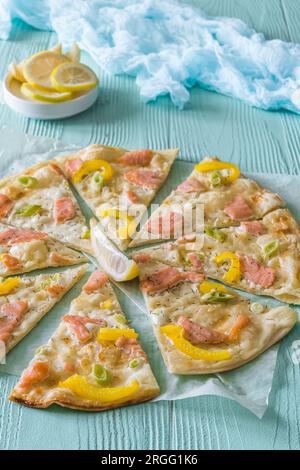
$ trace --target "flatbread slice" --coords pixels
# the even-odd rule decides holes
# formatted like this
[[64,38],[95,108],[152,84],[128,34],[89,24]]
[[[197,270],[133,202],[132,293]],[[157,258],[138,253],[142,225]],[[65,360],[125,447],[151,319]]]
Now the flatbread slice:
[[55,239],[68,245],[92,254],[88,228],[84,217],[67,181],[59,167],[53,162],[45,161],[25,170],[19,174],[7,177],[0,181],[0,222],[24,229],[32,229],[45,232]]
[[167,177],[171,167],[178,153],[178,149],[168,150],[139,150],[129,151],[125,149],[95,144],[83,149],[75,154],[58,158],[57,161],[65,173],[74,185],[81,196],[101,222],[107,236],[114,241],[121,250],[126,250],[136,230],[137,225],[147,208]]
[[53,267],[73,265],[87,262],[87,258],[83,254],[68,247],[50,237],[46,232],[41,232],[23,229],[5,225],[0,223],[0,276],[5,277],[48,267]]
[[41,274],[37,276],[10,277],[0,282],[0,341],[4,344],[6,353],[10,351],[22,338],[28,334],[41,319],[85,273],[87,269],[87,265],[83,265],[79,267],[67,269],[63,272],[52,274]]
[[95,271],[84,286],[81,295],[72,302],[69,313],[63,317],[59,326],[46,345],[40,348],[10,395],[10,400],[32,407],[45,408],[54,403],[71,408],[93,411],[98,411],[141,402],[151,399],[159,393],[159,387],[152,372],[146,356],[136,338],[137,334],[128,324],[106,275],[102,272]]
[[[150,218],[136,235],[129,247],[134,247],[150,243],[156,243],[163,240],[176,239],[193,232],[202,232],[204,224],[214,227],[221,227],[236,226],[242,221],[259,219],[268,213],[285,205],[280,196],[259,186],[254,180],[241,176],[237,166],[223,162],[216,158],[206,157],[195,168],[187,180],[180,184],[163,202],[158,209],[154,211]],[[211,168],[210,172],[206,168]]]
[[195,270],[198,265],[202,265],[206,275],[239,289],[259,295],[264,295],[273,297],[284,302],[300,305],[300,231],[297,223],[291,214],[287,209],[279,209],[267,214],[261,221],[251,221],[243,222],[237,227],[214,229],[206,226],[204,235],[192,235],[168,244],[163,244],[149,251],[152,257],[157,260],[163,259],[168,265],[177,266],[184,265],[186,270]]
[[162,258],[157,259],[152,256],[155,248],[140,251],[133,256],[138,265],[140,272],[140,284],[153,325],[154,331],[166,366],[171,373],[180,374],[200,374],[215,373],[233,369],[249,362],[287,334],[297,321],[297,313],[287,306],[271,308],[261,303],[253,303],[220,284],[205,280],[199,264],[198,271],[188,271],[181,267],[176,267],[165,264]]

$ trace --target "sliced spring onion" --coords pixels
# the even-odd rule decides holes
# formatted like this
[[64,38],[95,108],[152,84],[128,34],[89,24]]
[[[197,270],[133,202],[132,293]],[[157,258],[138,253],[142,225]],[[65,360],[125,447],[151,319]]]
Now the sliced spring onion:
[[103,187],[104,179],[100,171],[96,171],[93,175],[90,182],[90,187],[94,193],[100,193]]
[[226,240],[226,234],[220,230],[218,229],[214,229],[208,226],[204,228],[204,230],[205,234],[212,238],[213,238],[222,243]]
[[137,368],[139,366],[140,362],[137,358],[133,359],[129,362],[129,367],[132,368]]
[[29,176],[22,176],[18,178],[18,180],[21,184],[27,188],[34,189],[32,188],[36,187],[37,183],[38,182],[36,178]]
[[208,293],[202,296],[202,300],[208,302],[225,302],[230,300],[234,298],[234,296],[230,294],[224,293],[217,290],[213,290]]
[[279,246],[279,242],[278,240],[274,240],[274,241],[267,243],[263,248],[263,252],[265,257],[271,258],[277,254],[278,252]]
[[94,364],[93,369],[93,374],[95,379],[98,384],[103,386],[111,383],[111,376],[108,370],[101,365],[102,364],[96,363],[98,364]]
[[38,205],[26,205],[16,211],[16,214],[21,216],[24,217],[29,217],[38,214],[42,211],[42,206]]
[[215,171],[211,174],[210,179],[210,181],[213,187],[217,187],[221,185],[222,183],[222,176],[219,171]]

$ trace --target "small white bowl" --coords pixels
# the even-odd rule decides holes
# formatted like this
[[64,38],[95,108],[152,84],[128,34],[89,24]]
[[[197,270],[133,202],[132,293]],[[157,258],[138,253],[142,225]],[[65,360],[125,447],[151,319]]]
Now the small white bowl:
[[9,74],[8,74],[3,82],[4,99],[6,103],[11,109],[28,117],[36,119],[49,120],[66,118],[82,112],[86,110],[94,104],[98,96],[98,86],[90,90],[71,100],[59,103],[47,103],[29,100],[21,95],[20,88],[21,84]]

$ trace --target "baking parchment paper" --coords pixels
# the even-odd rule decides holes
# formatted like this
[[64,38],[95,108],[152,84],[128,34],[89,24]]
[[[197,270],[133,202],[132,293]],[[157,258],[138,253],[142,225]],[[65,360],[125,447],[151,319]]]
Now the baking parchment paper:
[[[203,395],[217,395],[234,400],[251,411],[258,417],[262,417],[268,405],[268,399],[271,388],[279,346],[275,345],[252,362],[236,370],[220,374],[214,374],[202,376],[180,376],[169,374],[164,365],[153,334],[150,320],[146,311],[142,296],[138,289],[137,281],[119,284],[115,289],[125,313],[132,322],[132,326],[139,332],[141,341],[147,353],[155,375],[161,388],[161,395],[154,400],[175,400]],[[39,161],[76,150],[78,147],[42,137],[33,137],[8,128],[1,128],[0,133],[0,177],[17,172]],[[0,365],[0,374],[6,374],[19,375],[27,365],[37,348],[46,342],[57,327],[59,320],[67,311],[70,303],[80,292],[82,285],[88,277],[88,273],[40,322],[8,355],[5,364]],[[300,176],[253,174],[248,174],[261,184],[284,197],[289,207],[300,222],[299,196],[300,192]],[[170,176],[154,202],[160,202],[175,186],[189,175],[194,164],[178,160],[174,165]],[[284,356],[285,367],[294,367],[289,352],[292,342],[300,335],[299,323],[282,343],[280,353]],[[266,298],[260,298],[247,294],[243,295],[274,307],[280,302]],[[85,206],[79,198],[79,202],[86,216],[90,217],[91,213]],[[90,263],[90,271],[94,267]]]

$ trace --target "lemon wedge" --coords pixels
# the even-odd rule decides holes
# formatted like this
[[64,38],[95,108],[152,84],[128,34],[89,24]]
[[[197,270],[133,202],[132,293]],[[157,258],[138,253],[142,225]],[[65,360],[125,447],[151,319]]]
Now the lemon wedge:
[[23,83],[20,90],[23,95],[32,100],[36,100],[49,103],[56,103],[63,102],[68,100],[72,97],[72,93],[68,92],[60,93],[62,92],[53,91],[45,89],[46,90],[39,89],[27,83]]
[[42,51],[30,57],[24,61],[22,68],[23,74],[27,82],[32,85],[36,87],[40,87],[50,89],[52,88],[51,77],[50,79],[51,74],[56,67],[68,61],[67,57],[63,55],[56,52],[50,51]]
[[63,63],[59,65],[55,68],[51,74],[51,86],[57,90],[62,92],[69,91],[78,91],[87,90],[96,87],[98,83],[97,77],[91,69],[85,65],[79,63],[69,62],[67,63]]
[[127,256],[117,249],[113,243],[107,238],[100,225],[95,219],[91,219],[91,240],[96,259],[103,270],[114,280],[118,282],[127,281],[131,280],[138,276],[139,272],[137,264],[132,260],[128,259]]

